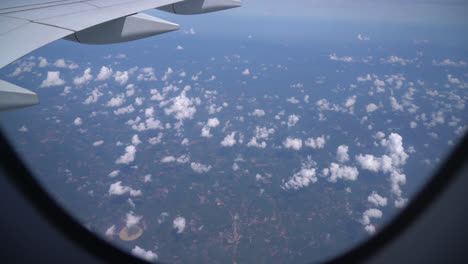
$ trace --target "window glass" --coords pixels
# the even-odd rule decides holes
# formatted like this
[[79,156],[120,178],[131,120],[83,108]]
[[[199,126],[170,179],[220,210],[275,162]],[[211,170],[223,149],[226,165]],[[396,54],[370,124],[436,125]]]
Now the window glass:
[[79,44],[61,40],[44,47],[0,70],[0,78],[36,92],[41,100],[40,105],[0,114],[1,126],[18,152],[46,189],[63,207],[84,225],[110,242],[143,258],[168,262],[302,263],[325,260],[348,250],[376,233],[406,204],[435,171],[467,129],[468,63],[467,53],[466,2],[436,0],[429,4],[424,1],[395,2],[301,1],[257,1],[229,11],[197,16],[180,16],[152,10],[148,14],[182,24],[179,31],[123,44],[99,46]]

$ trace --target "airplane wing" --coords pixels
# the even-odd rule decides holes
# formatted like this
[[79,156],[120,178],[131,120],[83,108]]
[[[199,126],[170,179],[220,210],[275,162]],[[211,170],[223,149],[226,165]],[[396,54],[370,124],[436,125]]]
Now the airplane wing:
[[[68,40],[89,44],[103,44],[124,42],[143,38],[180,29],[179,25],[140,12],[155,8],[168,12],[184,14],[197,14],[216,11],[240,6],[241,2],[237,0],[87,0],[1,0],[0,5],[0,68],[41,47],[58,39],[64,38]],[[30,106],[39,103],[37,95],[33,92],[2,80],[0,80],[0,112]]]

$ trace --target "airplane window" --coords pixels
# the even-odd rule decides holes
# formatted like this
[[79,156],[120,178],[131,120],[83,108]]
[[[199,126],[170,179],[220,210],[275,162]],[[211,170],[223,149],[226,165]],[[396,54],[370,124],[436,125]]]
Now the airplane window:
[[179,16],[154,10],[146,13],[181,24],[180,31],[126,43],[111,45],[84,45],[64,40],[54,42],[0,69],[0,79],[30,89],[39,95],[39,105],[0,114],[1,127],[21,157],[44,187],[63,208],[89,229],[113,244],[146,260],[173,263],[201,262],[242,263],[304,263],[327,260],[343,253],[374,235],[400,211],[427,181],[468,129],[467,99],[468,95],[468,38],[465,14],[467,3],[437,0],[430,3],[415,0],[407,3],[324,1],[256,1],[235,9],[199,16]]

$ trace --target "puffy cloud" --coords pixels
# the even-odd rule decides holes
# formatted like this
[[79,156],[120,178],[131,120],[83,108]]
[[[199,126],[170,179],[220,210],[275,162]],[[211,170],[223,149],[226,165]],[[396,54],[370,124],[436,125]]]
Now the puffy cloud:
[[212,135],[210,133],[210,129],[216,127],[220,124],[219,120],[216,118],[212,118],[208,120],[206,124],[202,129],[201,136],[204,137],[212,137]]
[[128,71],[120,72],[122,71],[117,71],[114,75],[114,80],[120,84],[121,85],[122,85],[126,84],[129,78],[129,74]]
[[413,62],[410,60],[404,59],[397,56],[391,56],[386,59],[382,58],[380,59],[381,63],[396,64],[402,64],[400,65],[404,66],[408,63]]
[[395,97],[391,96],[390,99],[391,104],[393,111],[403,111],[404,109],[403,110],[403,105],[399,104],[396,99]]
[[28,130],[28,128],[24,125],[22,126],[17,130],[20,132],[27,132]]
[[379,195],[377,192],[373,191],[368,197],[368,201],[376,206],[386,206],[387,204],[387,198],[385,198]]
[[266,142],[262,141],[264,142],[259,143],[258,144],[257,139],[258,138],[254,137],[247,143],[248,148],[249,147],[266,148]]
[[249,69],[246,68],[242,73],[242,75],[249,75],[250,73]]
[[374,172],[378,172],[380,170],[381,166],[381,162],[379,158],[373,157],[375,156],[368,154],[364,154],[366,155],[359,154],[356,158],[357,162],[360,164],[363,169],[366,169]]
[[330,174],[329,181],[335,183],[339,179],[349,180],[353,181],[357,180],[358,175],[359,173],[356,167],[346,166],[340,166],[339,164],[332,162],[329,169]]
[[154,70],[152,67],[146,67],[141,69],[142,74],[141,72],[137,77],[137,80],[139,81],[143,80],[146,81],[156,81],[157,79],[155,75]]
[[99,141],[94,142],[92,145],[96,147],[101,145],[105,142],[103,140],[99,140]]
[[135,146],[131,145],[130,145],[126,147],[125,152],[123,155],[118,158],[115,162],[117,164],[125,164],[127,165],[134,161],[136,152],[136,150]]
[[173,72],[172,68],[169,67],[167,71],[165,72],[163,77],[161,79],[162,81],[166,81]]
[[356,102],[357,95],[356,97],[355,95],[350,97],[346,100],[345,105],[345,107],[349,107],[353,106]]
[[329,55],[329,59],[335,61],[351,62],[353,61],[352,57],[347,56],[343,57],[337,57],[335,53]]
[[173,156],[167,156],[162,159],[161,160],[162,163],[170,163],[176,161],[176,158]]
[[363,36],[360,32],[357,37],[358,40],[363,41],[369,41],[370,39],[371,38],[367,36]]
[[130,228],[138,224],[143,217],[144,216],[139,216],[135,215],[133,211],[130,211],[130,212],[126,214],[126,218],[125,220],[127,229],[128,228]]
[[378,109],[378,106],[373,103],[371,103],[366,106],[366,110],[368,113],[373,112]]
[[136,133],[132,138],[131,141],[133,145],[138,145],[142,142],[141,141]]
[[121,181],[117,181],[117,182],[110,185],[109,192],[108,190],[109,195],[115,195],[119,196],[128,193],[132,196],[141,196],[142,194],[143,193],[139,190],[136,190],[128,186],[123,186]]
[[364,229],[366,229],[364,230],[370,234],[374,234],[376,230],[375,231],[375,226],[371,224],[367,225],[366,225]]
[[98,81],[103,81],[109,79],[112,75],[113,71],[112,69],[105,66],[102,66],[98,75],[95,80]]
[[340,145],[337,149],[337,160],[342,163],[348,161],[349,159],[348,150],[348,146],[344,145]]
[[291,103],[294,104],[299,104],[297,103],[301,102],[294,97],[290,97],[292,98],[288,98],[286,101]]
[[302,139],[287,137],[285,141],[283,142],[283,146],[286,148],[291,148],[295,150],[300,150],[302,147]]
[[106,106],[111,107],[118,107],[122,105],[125,101],[125,97],[124,94],[120,94],[115,97],[111,98],[106,104]]
[[93,76],[90,74],[91,70],[91,68],[87,68],[84,72],[82,76],[74,78],[73,83],[76,85],[81,85],[87,83],[92,80]]
[[373,218],[374,218],[378,219],[382,217],[382,215],[383,215],[381,210],[374,208],[370,208],[364,212],[362,217],[361,222],[364,225],[369,225],[370,223],[370,219]]
[[460,84],[460,80],[459,79],[454,77],[450,74],[448,74],[447,77],[448,81],[452,84]]
[[311,158],[311,156],[308,156],[306,160],[302,162],[301,170],[293,175],[287,182],[283,182],[281,186],[281,188],[285,190],[290,189],[292,189],[297,190],[301,188],[306,187],[311,183],[315,183],[317,180],[316,173],[316,169],[312,167],[316,164],[315,163]]
[[236,132],[232,132],[231,134],[227,135],[226,136],[221,142],[221,145],[225,147],[230,147],[234,145],[235,143],[236,145],[236,140],[235,138]]
[[190,165],[193,171],[200,174],[205,173],[210,171],[212,167],[210,166],[212,165],[206,165],[199,163],[196,162],[192,162]]
[[260,109],[255,109],[252,113],[253,116],[261,117],[265,115],[265,114],[264,110]]
[[436,66],[466,66],[467,64],[466,62],[462,61],[458,61],[458,62],[450,60],[451,59],[445,59],[441,61],[432,60],[432,64]]
[[74,123],[73,121],[74,125],[79,126],[81,126],[83,123],[81,118],[79,117],[77,117],[74,121]]
[[179,45],[175,48],[178,50],[183,50],[184,48],[180,45]]
[[218,126],[220,123],[218,119],[216,118],[212,118],[208,119],[206,126],[213,128]]
[[131,113],[135,111],[135,109],[132,104],[131,104],[126,107],[118,108],[118,109],[113,111],[113,112],[115,115],[119,115]]
[[159,137],[153,137],[148,140],[148,143],[152,144],[150,145],[155,145],[160,143],[162,139],[163,135],[163,133],[159,133],[158,136]]
[[186,154],[179,156],[176,160],[178,163],[183,164],[188,163],[190,160],[190,156]]
[[58,71],[48,71],[47,76],[48,77],[44,80],[43,81],[40,86],[41,88],[53,86],[59,86],[65,84],[65,82],[64,80],[60,78],[60,72]]
[[120,171],[121,170],[115,170],[111,172],[107,175],[112,178],[113,178],[119,175]]
[[98,100],[103,94],[97,89],[99,88],[95,88],[83,103],[83,104],[87,104],[96,103]]
[[162,105],[165,105],[169,103],[173,103],[172,104],[171,106],[164,109],[166,115],[173,115],[175,119],[182,121],[182,120],[187,119],[192,119],[195,113],[196,113],[196,109],[193,105],[196,100],[197,99],[192,99],[187,97],[185,91],[182,91],[180,95],[169,100],[170,101],[162,102]]
[[288,116],[288,120],[287,125],[288,127],[292,127],[296,125],[296,124],[299,120],[300,119],[299,116],[293,114],[293,115]]
[[158,259],[158,255],[150,250],[145,250],[139,247],[140,246],[135,246],[132,250],[132,254],[133,254],[147,261],[151,261],[149,262],[155,261]]
[[358,76],[357,79],[358,82],[362,82],[371,81],[372,79],[371,75],[369,74],[368,74],[364,77],[362,77]]
[[151,176],[152,178],[151,174],[147,174],[144,176],[144,180],[142,180],[146,183],[147,182],[151,182],[152,181]]
[[113,225],[107,229],[105,233],[106,236],[113,236],[115,233],[116,229],[115,225]]
[[314,149],[319,149],[324,148],[326,142],[325,137],[325,136],[321,135],[323,136],[318,137],[314,139],[315,138],[308,138],[304,143],[305,145]]
[[186,222],[185,218],[178,216],[173,221],[173,228],[176,229],[178,234],[182,233],[184,230],[186,226]]
[[49,63],[46,58],[42,57],[38,57],[39,61],[39,67],[41,68],[49,66]]
[[202,129],[201,134],[202,137],[208,137],[206,138],[212,137],[212,134],[210,134],[210,128],[206,126],[205,125]]

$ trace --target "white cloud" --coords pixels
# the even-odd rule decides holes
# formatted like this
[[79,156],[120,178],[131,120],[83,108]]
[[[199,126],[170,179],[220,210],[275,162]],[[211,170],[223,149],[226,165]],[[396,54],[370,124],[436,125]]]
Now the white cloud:
[[176,158],[173,156],[167,156],[161,159],[162,164],[163,163],[170,163],[176,161]]
[[376,230],[374,225],[370,224],[365,226],[365,231],[366,231],[370,234],[374,234]]
[[113,225],[107,229],[105,233],[106,236],[113,236],[115,233],[116,228],[115,225]]
[[183,50],[184,48],[180,45],[179,45],[175,48],[178,50]]
[[357,37],[358,40],[365,41],[369,41],[370,39],[371,38],[367,36],[363,36],[360,32]]
[[24,125],[22,126],[17,130],[20,132],[27,132],[28,130],[28,128]]
[[255,109],[252,114],[254,116],[260,117],[265,115],[265,114],[264,110],[260,109]]
[[103,140],[99,140],[99,141],[94,142],[92,145],[96,147],[101,145],[105,142]]
[[285,190],[290,189],[292,189],[297,190],[301,188],[306,187],[311,183],[315,183],[317,180],[316,173],[316,169],[312,167],[316,164],[315,163],[311,158],[311,156],[308,156],[306,160],[302,162],[301,170],[293,175],[287,182],[283,182],[281,186],[281,188]]
[[368,209],[364,212],[362,217],[361,222],[364,225],[368,225],[370,224],[370,220],[371,218],[375,218],[378,219],[382,217],[382,215],[383,215],[381,210],[375,208],[371,208],[369,209]]
[[98,75],[96,79],[94,80],[99,81],[103,81],[109,79],[112,75],[113,71],[112,69],[105,66],[102,66]]
[[169,67],[167,71],[165,72],[163,77],[161,79],[162,81],[166,81],[173,72],[172,68]]
[[357,79],[358,82],[362,82],[371,81],[372,79],[371,75],[369,74],[368,74],[364,77],[362,77],[358,76]]
[[73,83],[76,85],[81,85],[87,83],[92,80],[93,76],[90,74],[91,70],[91,68],[87,68],[84,72],[82,76],[74,78]]
[[366,110],[368,113],[373,112],[378,109],[378,106],[373,103],[371,103],[366,106]]
[[348,146],[344,145],[340,145],[337,149],[337,156],[336,156],[338,161],[342,163],[348,161],[349,159],[348,150]]
[[368,201],[376,206],[386,206],[387,204],[387,198],[385,198],[379,195],[377,192],[373,191],[368,197]]
[[445,59],[441,61],[432,60],[432,64],[436,66],[465,66],[468,64],[464,61],[460,61],[456,62],[457,61],[453,61],[450,59]]
[[142,74],[141,72],[137,77],[137,80],[140,81],[144,80],[145,81],[156,81],[157,79],[155,75],[154,70],[152,67],[146,67],[141,69]]
[[79,117],[77,117],[74,121],[74,123],[73,121],[74,125],[79,126],[81,126],[83,123],[81,118]]
[[296,124],[299,120],[300,119],[299,116],[293,114],[293,115],[288,116],[288,120],[287,125],[288,127],[292,127],[296,125]]
[[129,78],[129,74],[128,71],[120,72],[122,71],[117,71],[114,75],[114,80],[120,84],[121,85],[122,85],[126,84]]
[[211,170],[211,165],[205,165],[200,163],[192,162],[190,165],[193,171],[200,174],[205,173]]
[[65,82],[64,80],[60,78],[60,72],[58,71],[48,71],[47,76],[48,77],[44,80],[43,81],[40,86],[41,88],[46,87],[55,86],[59,86],[65,84]]
[[287,137],[285,141],[283,142],[283,146],[286,148],[291,148],[295,150],[300,150],[302,147],[302,139],[296,138]]
[[186,224],[186,222],[185,218],[178,216],[173,221],[173,228],[176,229],[177,229],[177,233],[179,234],[183,232],[185,228]]
[[132,144],[135,145],[135,146],[140,144],[141,142],[141,141],[138,136],[136,133],[135,136],[134,134],[131,140]]
[[131,113],[135,111],[135,109],[132,104],[131,104],[126,107],[118,108],[118,109],[113,111],[113,112],[115,115],[119,115]]
[[355,95],[350,97],[346,100],[345,105],[345,107],[349,107],[353,106],[356,102],[356,98],[357,98]]
[[242,75],[249,75],[250,73],[249,69],[246,68],[242,73]]
[[126,218],[125,223],[126,221],[126,227],[129,228],[134,226],[138,224],[142,218],[144,216],[141,216],[135,215],[133,211],[130,211],[130,212],[126,214]]
[[186,154],[180,156],[176,159],[177,163],[184,164],[189,162],[190,160],[190,156]]
[[125,152],[123,155],[118,158],[115,162],[117,164],[125,164],[127,165],[134,161],[136,152],[136,150],[135,146],[131,145],[130,145],[126,147]]
[[195,28],[190,28],[189,30],[185,30],[184,28],[183,33],[186,34],[195,35],[196,33],[194,29]]
[[182,121],[182,120],[187,119],[192,119],[194,115],[196,112],[196,107],[193,105],[196,100],[197,99],[192,99],[187,97],[185,91],[182,91],[180,95],[169,100],[161,103],[160,105],[165,105],[169,103],[173,103],[172,104],[171,106],[164,109],[166,115],[173,115],[175,119]]
[[339,164],[332,162],[329,169],[330,174],[329,181],[335,183],[339,179],[341,179],[353,181],[357,180],[359,173],[356,167],[346,166],[340,166]]
[[111,107],[118,107],[122,105],[125,101],[125,97],[124,94],[120,94],[115,97],[111,98],[106,104],[106,106]]
[[347,56],[341,57],[337,57],[335,53],[329,55],[329,59],[335,61],[351,62],[353,61],[352,57]]
[[158,255],[150,250],[147,250],[147,251],[143,249],[138,246],[135,246],[132,250],[132,254],[133,254],[145,260],[150,261],[150,262],[155,261],[158,259]]
[[393,111],[403,111],[404,109],[403,110],[403,105],[399,104],[396,99],[392,96],[391,95],[390,100]]
[[144,182],[146,183],[147,182],[151,182],[152,181],[151,176],[152,178],[151,174],[146,174],[144,177]]
[[38,57],[39,61],[39,67],[41,68],[49,66],[49,64],[46,58],[42,57]]
[[136,190],[132,188],[127,186],[123,186],[121,181],[117,181],[117,182],[110,185],[109,192],[108,190],[109,195],[115,195],[119,196],[128,193],[132,196],[141,196],[142,194],[143,193],[139,190]]
[[448,74],[447,77],[448,81],[452,84],[460,84],[460,80],[459,79],[454,77],[450,74]]
[[291,103],[294,104],[298,104],[300,101],[294,97],[290,97],[292,98],[288,98],[286,101]]
[[232,132],[231,134],[227,135],[226,136],[223,140],[222,142],[221,140],[221,145],[225,147],[230,147],[236,144],[236,140],[235,138],[236,132]]
[[220,123],[218,119],[216,118],[212,118],[208,119],[206,126],[213,128],[218,126]]
[[120,170],[115,170],[111,172],[107,175],[112,178],[113,178],[118,176],[120,172]]
[[98,100],[103,94],[97,89],[99,88],[95,88],[91,93],[87,99],[83,102],[83,104],[87,104],[96,103]]
[[319,149],[324,148],[326,142],[325,137],[325,136],[321,135],[323,136],[318,137],[314,139],[315,138],[309,138],[304,142],[305,146],[311,147],[311,148],[315,149]]

